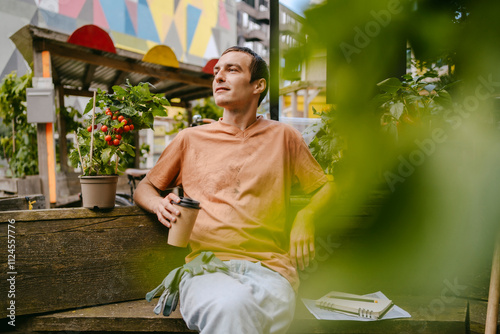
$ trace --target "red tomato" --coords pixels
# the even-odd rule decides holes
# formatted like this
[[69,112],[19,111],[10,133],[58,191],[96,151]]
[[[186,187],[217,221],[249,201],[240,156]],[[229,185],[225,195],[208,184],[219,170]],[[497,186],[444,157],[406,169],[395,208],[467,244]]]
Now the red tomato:
[[106,142],[108,143],[107,144],[110,146],[114,145],[113,144],[113,141],[111,140]]
[[126,125],[127,124],[127,120],[123,119],[120,121],[120,122]]
[[112,118],[112,120],[117,120],[117,116],[115,115],[113,115]]
[[118,117],[118,121],[121,122],[124,118],[125,117],[121,115]]
[[109,142],[109,140],[110,142],[112,138],[111,135],[106,135],[105,137],[105,141]]
[[92,130],[92,126],[89,126],[87,129],[88,132],[91,132]]
[[123,137],[119,134],[115,135],[115,138],[119,140],[123,139],[121,138]]
[[115,146],[119,146],[120,144],[120,140],[118,139],[114,139],[113,143]]
[[124,128],[118,128],[117,131],[118,134],[122,134],[124,130],[122,129]]
[[123,128],[125,132],[131,131],[130,130],[130,126],[129,125],[125,125]]
[[134,130],[134,125],[132,124],[130,124],[130,130]]
[[103,132],[107,132],[108,128],[106,125],[104,125],[101,127],[101,131]]

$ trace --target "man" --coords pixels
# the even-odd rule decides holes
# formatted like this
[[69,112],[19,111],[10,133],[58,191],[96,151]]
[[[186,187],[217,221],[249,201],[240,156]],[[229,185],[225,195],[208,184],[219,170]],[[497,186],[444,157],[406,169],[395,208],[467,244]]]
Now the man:
[[[211,251],[229,266],[229,273],[216,272],[197,276],[185,274],[180,284],[180,297],[181,313],[189,328],[206,333],[285,333],[292,320],[295,306],[295,293],[299,285],[297,267],[303,269],[314,256],[314,219],[318,209],[324,205],[330,191],[325,175],[310,153],[299,132],[289,126],[257,116],[257,108],[267,93],[269,72],[265,61],[249,48],[233,47],[225,51],[214,68],[213,93],[216,104],[224,108],[223,116],[218,122],[182,130],[164,151],[155,166],[137,188],[134,199],[138,205],[156,214],[160,222],[168,227],[175,223],[178,212],[171,202],[179,202],[179,197],[172,193],[163,198],[158,191],[181,185],[186,196],[201,202],[202,209],[199,214],[190,241],[191,252],[185,260],[190,261],[203,251]],[[308,206],[297,214],[291,228],[286,223],[291,188],[299,188],[305,193],[316,192]]]

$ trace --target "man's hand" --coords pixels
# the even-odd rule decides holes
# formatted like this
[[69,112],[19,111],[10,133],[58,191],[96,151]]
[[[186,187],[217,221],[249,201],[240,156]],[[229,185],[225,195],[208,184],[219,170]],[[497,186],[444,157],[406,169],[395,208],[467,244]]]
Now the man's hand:
[[180,198],[173,193],[169,193],[166,197],[162,198],[161,197],[157,199],[153,206],[153,211],[157,216],[159,221],[164,225],[169,228],[171,227],[171,223],[176,221],[177,217],[180,212],[171,202],[180,203]]
[[326,211],[336,196],[336,188],[332,182],[327,182],[312,196],[309,204],[297,213],[291,229],[290,242],[290,248],[289,252],[293,261],[295,261],[300,270],[302,270],[309,265],[315,256],[314,234],[315,230],[314,222],[320,217],[324,216]]
[[292,226],[290,237],[290,249],[289,251],[292,261],[296,262],[297,265],[300,270],[304,270],[304,268],[309,266],[310,262],[314,259],[315,255],[314,234],[315,230],[312,215],[305,211],[299,211]]

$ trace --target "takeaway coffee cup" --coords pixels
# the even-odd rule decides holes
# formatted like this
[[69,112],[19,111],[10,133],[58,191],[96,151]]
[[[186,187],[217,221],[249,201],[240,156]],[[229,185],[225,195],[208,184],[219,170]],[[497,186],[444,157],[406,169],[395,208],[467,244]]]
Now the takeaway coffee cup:
[[180,213],[175,222],[173,222],[169,231],[168,235],[168,239],[167,243],[170,245],[180,247],[187,247],[193,227],[200,209],[200,204],[198,201],[185,197],[181,197],[181,201],[178,203],[172,202],[173,205],[176,206]]

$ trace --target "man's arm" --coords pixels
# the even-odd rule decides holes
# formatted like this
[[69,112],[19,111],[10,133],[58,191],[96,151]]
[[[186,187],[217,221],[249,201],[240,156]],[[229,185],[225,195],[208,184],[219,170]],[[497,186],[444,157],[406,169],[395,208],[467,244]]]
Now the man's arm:
[[315,230],[314,221],[325,213],[329,203],[334,197],[336,193],[336,189],[332,182],[327,182],[312,196],[310,203],[298,212],[292,225],[290,237],[290,248],[289,252],[293,261],[296,261],[298,268],[302,270],[309,265],[310,261],[314,259],[315,254],[314,235]]
[[175,222],[176,218],[179,214],[179,211],[172,205],[171,201],[180,202],[180,198],[173,193],[169,193],[165,198],[161,196],[158,189],[150,182],[146,176],[138,185],[134,193],[134,202],[139,206],[148,211],[156,214],[161,223],[169,228],[171,227],[171,222]]

